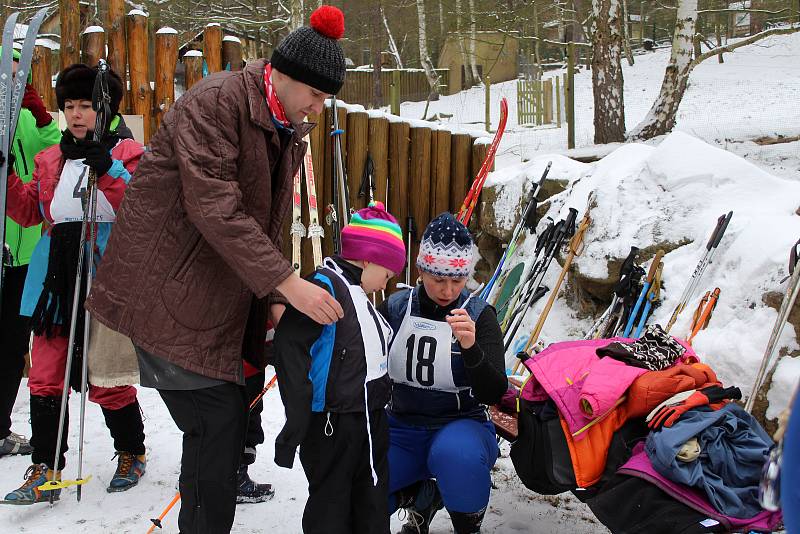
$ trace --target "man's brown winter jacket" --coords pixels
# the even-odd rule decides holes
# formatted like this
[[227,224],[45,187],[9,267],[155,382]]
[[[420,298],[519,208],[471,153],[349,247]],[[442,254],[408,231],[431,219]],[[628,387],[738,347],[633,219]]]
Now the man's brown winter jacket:
[[252,62],[243,71],[218,73],[200,82],[178,100],[164,118],[128,188],[86,307],[101,323],[130,337],[136,345],[181,367],[208,377],[231,381],[239,377],[246,324],[250,316],[259,318],[248,326],[248,337],[264,343],[266,306],[283,298],[273,290],[294,271],[281,252],[283,222],[289,213],[293,173],[297,171],[306,148],[302,137],[312,127],[300,124],[291,137],[278,135],[264,97],[263,73],[265,61]]

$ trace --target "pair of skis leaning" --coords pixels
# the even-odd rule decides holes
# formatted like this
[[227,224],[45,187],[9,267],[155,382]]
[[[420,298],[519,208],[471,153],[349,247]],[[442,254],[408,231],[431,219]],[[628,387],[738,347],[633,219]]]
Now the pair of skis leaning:
[[[292,221],[290,229],[290,233],[292,240],[292,264],[295,271],[299,276],[301,269],[301,240],[305,237],[311,239],[313,260],[315,269],[322,264],[322,254],[321,241],[324,236],[324,230],[319,221],[319,217],[313,161],[310,140],[307,145],[306,152],[300,167],[293,179],[292,212]],[[302,186],[303,180],[306,187],[309,220],[308,229],[302,224]]]
[[6,251],[5,240],[6,228],[7,176],[11,150],[16,130],[26,83],[30,72],[36,37],[48,10],[44,8],[37,11],[29,23],[25,38],[22,45],[16,75],[13,70],[14,33],[16,28],[19,12],[10,13],[5,23],[2,39],[2,53],[0,57],[0,147],[4,160],[0,165],[0,241],[3,245],[2,264],[0,271],[0,300],[2,296],[4,277],[4,268],[7,262],[11,264],[10,251]]

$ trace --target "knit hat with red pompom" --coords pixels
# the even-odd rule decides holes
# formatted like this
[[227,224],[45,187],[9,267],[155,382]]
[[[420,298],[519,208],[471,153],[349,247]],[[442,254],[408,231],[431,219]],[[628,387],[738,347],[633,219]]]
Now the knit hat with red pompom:
[[281,72],[324,93],[337,94],[343,84],[346,70],[344,53],[338,41],[344,35],[344,15],[338,8],[331,6],[321,6],[312,13],[310,19],[310,27],[301,27],[291,32],[274,50],[271,59],[271,65]]

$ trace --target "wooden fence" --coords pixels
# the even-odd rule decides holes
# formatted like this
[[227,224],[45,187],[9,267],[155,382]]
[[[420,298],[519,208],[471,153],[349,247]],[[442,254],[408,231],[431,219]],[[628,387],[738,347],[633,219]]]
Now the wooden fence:
[[519,125],[534,125],[555,124],[560,128],[562,121],[562,104],[564,100],[564,82],[557,76],[543,80],[517,80],[517,113]]
[[[387,105],[389,101],[391,88],[395,71],[399,74],[399,100],[415,102],[427,100],[430,92],[430,88],[424,71],[420,69],[381,69],[382,105]],[[368,106],[372,103],[374,89],[373,72],[368,70],[347,69],[344,85],[337,97],[349,103]],[[449,84],[449,69],[435,69],[440,78],[439,83],[441,95],[446,95]]]
[[[368,156],[372,159],[374,167],[375,199],[384,202],[388,210],[398,219],[405,236],[408,228],[409,216],[413,218],[418,234],[411,250],[412,266],[412,281],[417,275],[414,265],[422,232],[430,220],[441,212],[458,210],[487,152],[488,145],[465,133],[456,133],[443,129],[430,128],[400,121],[397,117],[371,116],[366,112],[349,111],[339,106],[339,123],[345,132],[342,137],[342,149],[348,183],[350,205],[354,210],[367,206],[368,198],[357,196]],[[330,128],[332,113],[330,107],[325,107],[324,119],[310,134],[313,155],[320,220],[324,221],[327,208],[331,203],[332,159]],[[304,238],[302,250],[302,273],[306,274],[314,270],[310,240]],[[334,251],[330,226],[324,223],[325,235],[323,242],[323,253],[328,256]],[[287,226],[284,242],[284,253],[291,258],[291,241]],[[303,222],[307,225],[308,219],[306,193],[303,186]],[[402,275],[387,287],[393,289],[396,282],[404,279]],[[320,118],[310,118],[313,123]]]

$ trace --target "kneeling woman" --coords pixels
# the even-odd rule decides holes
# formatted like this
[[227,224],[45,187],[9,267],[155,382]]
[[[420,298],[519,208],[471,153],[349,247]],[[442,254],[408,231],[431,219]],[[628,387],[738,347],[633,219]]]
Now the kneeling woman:
[[508,387],[504,367],[502,336],[494,309],[479,297],[471,297],[464,287],[473,267],[473,242],[468,230],[449,213],[443,213],[430,223],[424,233],[417,261],[423,283],[414,288],[394,293],[380,308],[395,332],[389,352],[389,374],[394,386],[389,407],[390,439],[389,460],[390,509],[407,508],[411,516],[402,531],[427,533],[432,517],[443,506],[448,509],[456,534],[478,533],[488,503],[491,485],[490,471],[499,454],[494,428],[485,405],[498,403]]

